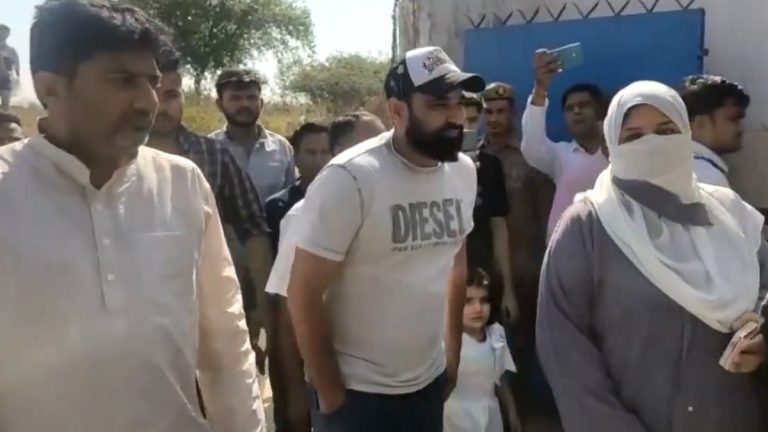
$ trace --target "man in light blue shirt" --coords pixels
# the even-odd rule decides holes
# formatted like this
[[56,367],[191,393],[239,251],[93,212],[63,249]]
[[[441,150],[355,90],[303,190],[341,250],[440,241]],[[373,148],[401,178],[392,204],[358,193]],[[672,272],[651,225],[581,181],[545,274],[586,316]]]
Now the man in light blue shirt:
[[[221,73],[216,81],[217,105],[227,121],[226,127],[209,135],[231,151],[240,166],[247,174],[257,190],[263,206],[265,199],[296,183],[295,167],[292,147],[285,138],[264,128],[258,121],[264,104],[261,95],[261,83],[257,73],[249,70],[228,70]],[[266,310],[266,300],[264,292],[268,274],[255,274],[248,277],[245,252],[230,227],[225,227],[229,247],[237,269],[243,292],[243,298],[252,344],[256,347]]]
[[295,167],[292,148],[287,140],[281,136],[264,128],[258,122],[264,104],[261,94],[261,85],[257,73],[246,70],[228,70],[221,73],[216,81],[217,105],[227,121],[226,127],[213,133],[211,137],[225,144],[234,155],[243,170],[247,172],[257,189],[262,201],[295,183]]

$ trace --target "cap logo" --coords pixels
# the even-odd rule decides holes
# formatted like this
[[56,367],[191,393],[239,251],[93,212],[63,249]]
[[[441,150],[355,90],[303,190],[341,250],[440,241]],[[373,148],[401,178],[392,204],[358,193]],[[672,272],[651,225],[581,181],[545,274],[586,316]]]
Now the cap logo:
[[500,96],[504,96],[506,94],[506,90],[502,87],[501,87],[497,89],[497,94]]
[[438,51],[435,51],[427,56],[422,64],[423,68],[431,75],[434,71],[436,69],[450,62],[448,58]]

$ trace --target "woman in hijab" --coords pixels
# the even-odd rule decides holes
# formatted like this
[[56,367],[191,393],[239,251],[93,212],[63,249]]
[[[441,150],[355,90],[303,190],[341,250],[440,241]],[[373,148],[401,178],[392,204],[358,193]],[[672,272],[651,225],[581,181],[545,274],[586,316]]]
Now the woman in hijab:
[[600,176],[594,189],[579,197],[562,218],[548,250],[542,276],[537,339],[540,357],[556,398],[566,432],[760,432],[760,404],[756,374],[762,355],[746,356],[728,372],[719,362],[735,331],[751,320],[755,320],[761,288],[768,287],[768,252],[761,239],[763,217],[730,190],[697,183],[693,170],[693,146],[686,108],[675,91],[657,82],[636,82],[623,90],[613,99],[604,127],[612,165]]

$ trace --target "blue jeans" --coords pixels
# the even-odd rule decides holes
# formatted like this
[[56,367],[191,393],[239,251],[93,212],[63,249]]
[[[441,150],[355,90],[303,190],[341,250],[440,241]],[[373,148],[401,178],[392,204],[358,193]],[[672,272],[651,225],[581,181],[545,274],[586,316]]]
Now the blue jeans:
[[387,395],[366,393],[350,390],[346,391],[346,403],[342,408],[328,415],[320,414],[317,392],[310,387],[310,400],[312,404],[312,423],[314,432],[443,432],[443,411],[446,376],[443,374],[423,389],[413,393],[401,395]]

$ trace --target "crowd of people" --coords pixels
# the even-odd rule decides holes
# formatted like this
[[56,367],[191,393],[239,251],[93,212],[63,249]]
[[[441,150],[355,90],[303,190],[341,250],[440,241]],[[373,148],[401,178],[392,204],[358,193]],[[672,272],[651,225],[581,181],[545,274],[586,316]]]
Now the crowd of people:
[[[550,430],[644,432],[760,432],[768,425],[768,381],[761,372],[766,355],[764,313],[760,314],[768,288],[768,249],[762,236],[764,217],[730,190],[723,155],[739,150],[750,97],[740,85],[708,74],[684,78],[678,90],[650,80],[632,83],[609,99],[597,83],[577,83],[560,96],[549,93],[550,84],[562,74],[560,58],[546,49],[534,53],[534,88],[520,117],[514,87],[460,70],[440,47],[409,50],[382,80],[391,127],[357,107],[329,122],[304,122],[288,140],[259,123],[264,104],[259,74],[247,69],[226,69],[215,78],[216,102],[227,123],[208,137],[184,127],[184,73],[172,33],[137,8],[86,0],[51,0],[38,7],[31,30],[30,62],[36,94],[46,112],[33,136],[25,139],[18,117],[6,111],[11,79],[18,76],[18,55],[5,43],[9,29],[0,25],[0,201],[0,357],[0,431],[169,431],[264,432],[268,427],[258,377],[268,374],[273,393],[273,421],[277,432],[517,432],[538,430],[534,420],[548,419]],[[551,97],[557,97],[572,142],[548,139],[546,119]]]

